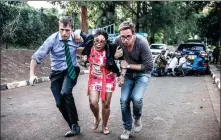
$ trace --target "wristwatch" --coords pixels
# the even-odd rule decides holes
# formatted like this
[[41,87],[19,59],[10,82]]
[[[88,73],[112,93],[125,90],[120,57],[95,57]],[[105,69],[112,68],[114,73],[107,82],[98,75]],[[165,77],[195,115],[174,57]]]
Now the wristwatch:
[[129,63],[127,66],[127,68],[128,70],[131,66]]

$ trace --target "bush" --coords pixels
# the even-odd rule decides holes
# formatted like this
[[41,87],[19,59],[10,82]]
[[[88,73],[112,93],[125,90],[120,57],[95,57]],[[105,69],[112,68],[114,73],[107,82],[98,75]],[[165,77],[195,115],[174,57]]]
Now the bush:
[[40,46],[47,37],[58,30],[58,19],[56,16],[52,15],[47,15],[40,11],[39,11],[27,6],[12,6],[7,4],[1,3],[0,4],[0,20],[0,25],[2,25],[2,28],[0,28],[0,32],[1,40],[4,42],[13,46],[21,46],[22,48],[33,49]]

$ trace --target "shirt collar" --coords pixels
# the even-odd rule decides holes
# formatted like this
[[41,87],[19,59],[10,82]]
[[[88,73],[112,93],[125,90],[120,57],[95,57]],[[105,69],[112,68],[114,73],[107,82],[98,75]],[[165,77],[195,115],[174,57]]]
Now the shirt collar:
[[[72,41],[72,34],[71,34],[68,40],[68,41]],[[62,38],[60,32],[59,35],[59,40],[62,41]]]

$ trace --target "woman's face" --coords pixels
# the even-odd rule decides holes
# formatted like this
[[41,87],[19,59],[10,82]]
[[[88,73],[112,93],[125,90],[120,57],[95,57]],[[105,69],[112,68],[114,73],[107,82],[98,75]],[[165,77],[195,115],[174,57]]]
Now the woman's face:
[[103,50],[105,45],[106,45],[106,40],[104,36],[103,35],[99,35],[95,37],[94,40],[94,46],[97,51],[99,51]]

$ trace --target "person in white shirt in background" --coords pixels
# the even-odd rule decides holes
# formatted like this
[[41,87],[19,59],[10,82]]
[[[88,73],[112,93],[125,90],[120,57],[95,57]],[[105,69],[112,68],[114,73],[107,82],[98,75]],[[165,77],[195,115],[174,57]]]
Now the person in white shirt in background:
[[192,65],[188,60],[188,58],[186,58],[186,62],[182,65],[182,69],[185,75],[190,75],[192,71]]
[[180,56],[182,55],[178,55],[178,64],[174,69],[174,73],[177,77],[179,75],[180,76],[184,76],[185,75],[182,68],[183,64],[187,61],[187,57],[189,56],[185,55],[182,57]]
[[168,68],[166,70],[167,75],[171,75],[171,73],[174,77],[175,75],[174,70],[178,64],[178,58],[179,58],[181,54],[180,53],[176,53],[178,54],[175,54],[175,56],[171,61],[169,64]]

